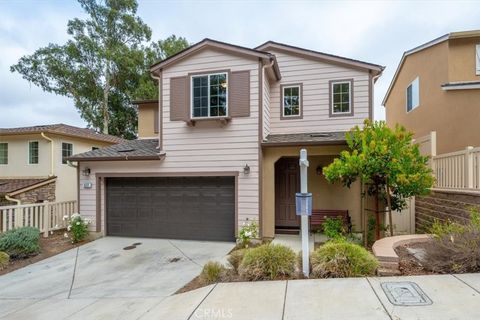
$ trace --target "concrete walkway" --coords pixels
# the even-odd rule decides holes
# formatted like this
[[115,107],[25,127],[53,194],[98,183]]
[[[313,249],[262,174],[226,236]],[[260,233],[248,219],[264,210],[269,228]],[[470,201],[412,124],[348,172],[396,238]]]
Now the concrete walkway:
[[[288,319],[408,319],[480,319],[480,274],[467,274],[463,275],[448,275],[397,277],[280,281],[238,283],[222,283],[198,289],[187,293],[165,297],[156,297],[108,298],[80,296],[67,298],[55,296],[38,299],[11,299],[0,296],[0,315],[5,319],[167,319],[249,319],[273,320]],[[395,306],[390,303],[380,285],[388,281],[411,281],[416,283],[434,303],[426,306]],[[48,293],[49,287],[43,288]]]

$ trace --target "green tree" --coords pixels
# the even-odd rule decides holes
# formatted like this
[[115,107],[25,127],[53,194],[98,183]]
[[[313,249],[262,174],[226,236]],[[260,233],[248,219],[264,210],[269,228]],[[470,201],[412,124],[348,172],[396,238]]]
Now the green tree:
[[[142,98],[154,98],[158,95],[150,88],[155,87],[153,80],[149,78],[149,63],[167,56],[186,42],[184,38],[175,38],[165,43],[161,41],[149,45],[151,30],[136,14],[138,5],[136,0],[77,0],[89,17],[84,20],[76,18],[68,22],[67,31],[72,38],[62,45],[52,44],[37,50],[31,55],[23,56],[17,64],[11,66],[10,71],[20,73],[24,78],[46,91],[72,98],[82,118],[87,122],[88,126],[104,133],[108,133],[127,138],[134,138],[136,133],[137,115],[136,109],[131,103],[131,99]],[[139,97],[138,94],[145,94],[145,96]],[[180,43],[177,47],[175,40]]]
[[[405,128],[397,125],[394,129],[389,128],[384,121],[373,122],[365,119],[363,130],[357,126],[347,133],[346,138],[350,150],[342,151],[339,158],[335,159],[331,164],[322,170],[328,182],[341,181],[347,188],[358,179],[367,186],[367,194],[375,196],[376,239],[380,237],[380,224],[379,201],[383,200],[390,209],[390,222],[391,220],[391,210],[401,211],[406,205],[406,199],[413,196],[427,194],[435,181],[428,163],[429,158],[420,154],[418,145],[412,143],[412,133],[407,132]],[[393,227],[390,223],[390,231],[393,235]]]

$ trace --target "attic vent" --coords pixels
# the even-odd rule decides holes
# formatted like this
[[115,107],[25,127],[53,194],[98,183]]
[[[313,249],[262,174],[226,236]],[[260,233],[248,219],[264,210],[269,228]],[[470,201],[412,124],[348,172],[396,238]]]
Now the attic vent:
[[134,151],[136,150],[131,148],[129,149],[121,149],[117,151],[123,153],[130,152]]
[[333,135],[329,133],[316,133],[314,134],[310,134],[310,137],[330,137]]

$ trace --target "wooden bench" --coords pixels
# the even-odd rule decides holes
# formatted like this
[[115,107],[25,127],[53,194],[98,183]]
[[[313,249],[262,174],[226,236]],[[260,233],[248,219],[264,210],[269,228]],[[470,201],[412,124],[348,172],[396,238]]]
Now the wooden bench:
[[317,209],[313,209],[310,218],[310,230],[314,231],[321,229],[323,224],[328,218],[332,219],[336,219],[340,218],[342,221],[347,231],[350,232],[352,227],[351,223],[351,219],[348,213],[348,210],[335,210]]

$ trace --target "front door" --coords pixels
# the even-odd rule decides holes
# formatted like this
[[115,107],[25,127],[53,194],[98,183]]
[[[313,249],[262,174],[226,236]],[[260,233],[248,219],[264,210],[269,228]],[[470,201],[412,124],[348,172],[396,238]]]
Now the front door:
[[298,228],[300,225],[300,219],[296,216],[295,209],[295,193],[300,192],[300,185],[299,162],[299,158],[280,158],[275,165],[275,224],[276,228]]

